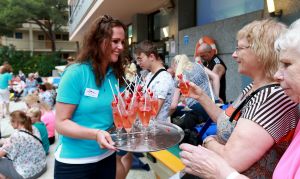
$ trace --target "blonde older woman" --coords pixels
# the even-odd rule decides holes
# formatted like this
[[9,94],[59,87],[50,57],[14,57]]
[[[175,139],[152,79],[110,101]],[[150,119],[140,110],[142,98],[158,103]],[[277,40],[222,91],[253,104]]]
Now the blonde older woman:
[[[190,96],[198,100],[208,113],[213,120],[217,122],[218,126],[218,131],[217,136],[205,138],[203,146],[219,155],[233,168],[239,172],[243,172],[247,176],[251,178],[271,178],[276,165],[285,150],[291,141],[299,116],[299,112],[296,103],[292,102],[289,97],[285,95],[283,90],[273,77],[278,68],[279,61],[278,56],[273,48],[275,40],[286,29],[283,24],[270,20],[253,21],[241,29],[237,35],[238,46],[232,56],[238,64],[238,72],[252,78],[253,82],[244,89],[231,108],[227,109],[224,113],[216,106],[209,101],[207,96],[195,85],[191,84]],[[187,165],[189,171],[193,171],[194,167],[192,167],[188,156],[195,150],[191,145],[184,145],[180,147],[186,152],[182,153],[183,162]],[[234,118],[231,114],[236,114]]]

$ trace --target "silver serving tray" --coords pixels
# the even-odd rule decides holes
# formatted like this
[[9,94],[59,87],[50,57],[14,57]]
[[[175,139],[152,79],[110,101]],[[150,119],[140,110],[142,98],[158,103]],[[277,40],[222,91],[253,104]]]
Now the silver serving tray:
[[[182,140],[184,136],[184,132],[181,128],[174,124],[166,122],[158,122],[157,121],[155,131],[151,125],[148,129],[148,140],[144,140],[144,134],[142,133],[140,128],[135,127],[134,132],[130,134],[130,140],[127,139],[127,133],[123,130],[120,136],[121,140],[116,140],[116,132],[114,131],[111,132],[112,139],[116,142],[116,147],[121,150],[132,152],[152,152],[166,149],[171,147],[177,144]],[[133,133],[135,137],[135,139],[132,139],[131,136]]]

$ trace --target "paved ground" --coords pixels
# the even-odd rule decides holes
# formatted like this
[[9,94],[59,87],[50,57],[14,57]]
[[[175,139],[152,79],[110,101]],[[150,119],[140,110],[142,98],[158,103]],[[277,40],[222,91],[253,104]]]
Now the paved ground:
[[[56,144],[56,143],[52,145],[51,144],[49,154],[47,157],[47,171],[39,178],[42,179],[53,179],[54,161],[54,152]],[[144,170],[130,170],[130,171],[126,179],[153,179],[156,177],[155,176],[152,170],[148,172]],[[0,120],[0,124],[2,135],[2,136],[6,136],[10,135],[13,131],[13,129],[10,124],[8,116],[5,117],[7,118],[1,119]],[[11,112],[17,110],[25,110],[26,108],[26,106],[24,102],[20,102],[14,103],[16,102],[11,102],[10,105],[10,110]],[[142,161],[145,159],[141,159]]]

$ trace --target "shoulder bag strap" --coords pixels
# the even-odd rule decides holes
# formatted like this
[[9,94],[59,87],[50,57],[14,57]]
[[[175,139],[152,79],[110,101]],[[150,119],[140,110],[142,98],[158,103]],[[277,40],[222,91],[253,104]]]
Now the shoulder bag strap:
[[151,83],[158,74],[163,71],[165,71],[167,70],[163,68],[163,69],[158,70],[153,76],[147,85],[147,87],[148,89]]
[[235,110],[232,114],[229,119],[230,122],[232,122],[235,117],[238,113],[249,100],[253,97],[254,97],[254,95],[263,90],[267,88],[275,87],[276,86],[281,86],[278,84],[269,84],[271,85],[267,85],[259,88],[253,92],[247,97],[246,98],[246,99],[241,102],[241,103]]
[[42,141],[37,137],[31,133],[24,130],[18,130],[21,132],[27,133],[28,134],[35,138],[37,140],[43,145]]

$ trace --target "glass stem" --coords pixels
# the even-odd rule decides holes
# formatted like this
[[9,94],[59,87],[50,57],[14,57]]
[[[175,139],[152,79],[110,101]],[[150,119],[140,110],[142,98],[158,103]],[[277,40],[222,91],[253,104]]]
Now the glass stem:
[[153,125],[152,129],[153,127],[153,133],[155,134],[157,131],[157,123],[156,118],[154,115],[152,118]]
[[148,136],[147,127],[144,127],[144,133],[145,137],[144,135],[144,140],[148,141],[146,140],[148,140]]
[[128,131],[127,134],[127,146],[130,146],[130,135]]
[[135,139],[135,134],[134,136],[135,129],[134,131],[134,126],[132,126],[131,134],[132,132],[131,137],[131,139]]

